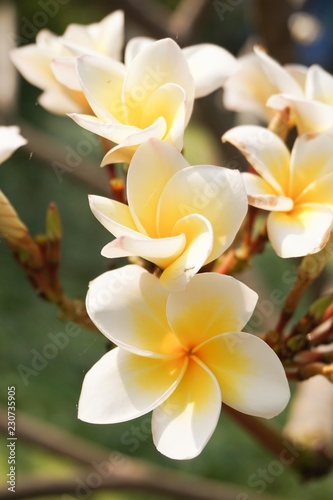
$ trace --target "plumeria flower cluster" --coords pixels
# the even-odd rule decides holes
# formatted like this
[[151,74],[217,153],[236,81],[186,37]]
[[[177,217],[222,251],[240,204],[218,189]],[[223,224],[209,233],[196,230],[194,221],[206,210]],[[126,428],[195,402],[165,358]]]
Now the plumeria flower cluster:
[[[192,459],[201,452],[217,426],[222,402],[241,412],[270,419],[284,410],[290,395],[285,371],[276,353],[259,336],[241,331],[250,319],[257,301],[257,294],[234,278],[216,272],[214,264],[233,245],[246,217],[249,204],[267,213],[267,235],[278,256],[286,258],[316,253],[324,247],[330,235],[333,219],[333,132],[332,77],[321,68],[292,65],[282,67],[258,46],[253,53],[238,60],[223,48],[210,44],[200,44],[182,49],[170,38],[158,40],[138,36],[127,43],[122,60],[124,15],[118,10],[98,23],[87,26],[70,25],[61,38],[43,30],[33,45],[15,49],[11,58],[27,79],[44,90],[39,102],[47,109],[68,114],[77,124],[101,137],[106,148],[101,166],[122,163],[127,188],[122,201],[91,195],[89,200],[92,213],[114,237],[101,251],[106,258],[141,258],[142,267],[137,262],[105,273],[90,283],[86,302],[88,314],[100,331],[116,346],[96,363],[85,376],[79,403],[79,418],[87,422],[103,424],[127,421],[152,411],[152,439],[160,452],[173,459]],[[183,155],[183,138],[196,100],[223,87],[225,106],[230,109],[253,112],[263,120],[288,108],[287,132],[295,124],[299,135],[290,151],[274,129],[258,125],[238,126],[226,132],[222,137],[241,151],[251,165],[251,172],[242,172],[215,165],[189,165]]]

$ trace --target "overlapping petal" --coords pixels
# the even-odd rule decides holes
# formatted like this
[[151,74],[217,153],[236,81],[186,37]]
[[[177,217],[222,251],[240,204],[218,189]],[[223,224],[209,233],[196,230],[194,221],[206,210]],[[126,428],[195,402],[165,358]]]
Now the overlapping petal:
[[180,383],[186,368],[186,360],[148,358],[130,353],[120,348],[116,348],[106,354],[89,370],[84,379],[78,407],[78,416],[81,420],[92,423],[101,424],[117,423],[133,419],[149,412],[164,402]]
[[275,134],[269,130],[262,127],[249,125],[250,126],[240,126],[232,128],[223,135],[222,140],[229,142],[239,149],[244,155],[253,168],[270,184],[275,191],[277,195],[285,195],[288,191],[290,158],[290,154],[284,142]]
[[246,414],[268,418],[274,417],[284,409],[290,397],[288,382],[282,365],[279,359],[272,349],[263,341],[254,335],[246,333],[231,332],[212,338],[199,347],[196,354],[215,376],[221,388],[222,400],[229,406]]
[[271,185],[260,176],[246,172],[243,172],[242,176],[248,197],[249,203],[252,206],[266,210],[275,211],[287,211],[293,209],[294,203],[292,199],[288,197],[276,195],[274,190]]
[[185,349],[192,349],[209,339],[226,332],[241,330],[249,320],[253,312],[258,298],[257,294],[245,285],[232,277],[213,273],[201,273],[191,280],[184,291],[170,294],[167,303],[167,316],[169,324]]
[[306,97],[309,99],[315,100],[326,104],[333,105],[333,76],[326,71],[318,65],[312,65],[308,70],[307,75],[305,93]]
[[206,445],[216,427],[221,409],[221,395],[218,383],[207,367],[196,358],[190,360],[189,365],[184,376],[175,390],[164,403],[154,409],[152,419],[152,431],[154,443],[161,453],[172,459],[188,459],[196,457]]
[[329,208],[324,205],[312,203],[306,203],[298,205],[290,212],[273,212],[269,215],[267,227],[269,239],[276,253],[281,257],[285,258],[303,256],[309,254],[315,253],[322,249],[327,242],[331,232],[333,219],[333,213]]

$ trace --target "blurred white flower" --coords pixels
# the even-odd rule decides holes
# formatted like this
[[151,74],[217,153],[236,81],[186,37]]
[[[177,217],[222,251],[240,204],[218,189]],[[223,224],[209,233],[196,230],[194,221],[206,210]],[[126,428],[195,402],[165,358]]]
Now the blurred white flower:
[[19,127],[15,126],[0,126],[0,163],[2,163],[6,160],[13,154],[15,150],[24,145],[27,144],[27,140],[21,135]]

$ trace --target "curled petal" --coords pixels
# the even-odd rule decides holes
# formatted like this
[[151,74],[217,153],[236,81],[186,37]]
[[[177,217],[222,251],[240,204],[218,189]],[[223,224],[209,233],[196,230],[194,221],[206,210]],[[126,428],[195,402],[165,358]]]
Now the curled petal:
[[170,294],[167,303],[167,313],[168,321],[172,329],[185,349],[191,349],[210,339],[223,333],[242,329],[249,320],[254,310],[258,298],[257,294],[245,285],[232,277],[215,273],[200,273],[192,278],[184,291]]
[[[128,137],[141,131],[138,127],[128,125],[124,125],[116,121],[111,119],[107,121],[102,120],[94,116],[90,115],[81,114],[73,113],[69,113],[69,117],[75,121],[78,125],[87,130],[95,134],[105,138],[113,142],[120,142],[124,140]],[[113,163],[108,161],[104,163],[104,160],[101,166],[104,166],[104,164]]]
[[189,167],[175,174],[166,185],[160,199],[159,208],[157,216],[159,232],[161,236],[170,234],[176,222],[186,215],[191,214],[198,214],[206,218],[212,226],[214,237],[213,245],[210,256],[206,263],[215,259],[230,246],[246,214],[248,205],[243,182],[239,172],[220,167],[205,165],[201,165],[193,167]]
[[134,155],[132,159],[127,178],[127,197],[133,218],[138,228],[152,237],[157,236],[156,219],[157,206],[161,194],[168,180],[177,172],[189,166],[188,162],[184,158],[175,148],[162,141],[155,139],[149,139],[140,146]]
[[135,354],[158,358],[174,357],[175,351],[179,350],[179,342],[171,331],[167,321],[165,307],[166,309],[167,292],[161,285],[157,277],[152,275],[139,266],[129,265],[118,269],[104,273],[90,283],[86,301],[87,310],[92,320],[105,336],[118,345]]
[[163,403],[176,388],[183,376],[184,366],[178,359],[166,360],[147,358],[129,353],[119,348],[116,348],[106,354],[89,370],[84,379],[78,407],[78,415],[79,419],[90,423],[103,424],[118,423],[136,418],[147,413]]
[[213,92],[222,86],[227,77],[231,75],[238,67],[238,61],[233,55],[223,48],[213,44],[206,43],[191,46],[183,49],[183,53],[185,56],[195,83],[195,98],[203,97]]
[[210,371],[197,358],[190,360],[189,365],[181,381],[175,390],[164,403],[153,410],[152,429],[154,444],[161,453],[172,459],[184,460],[196,457],[206,445],[216,427],[221,409],[221,395],[218,383]]
[[110,258],[129,256],[139,256],[154,263],[162,269],[170,265],[183,251],[186,245],[186,239],[184,234],[179,234],[179,235],[167,238],[149,238],[144,236],[140,237],[138,234],[136,238],[129,236],[121,236],[104,247],[101,252],[103,256]]
[[285,372],[280,360],[272,349],[263,341],[254,335],[242,332],[237,333],[233,332],[223,334],[204,343],[195,353],[214,375],[220,385],[223,402],[235,409],[246,414],[267,418],[271,418],[283,411],[289,400],[290,392]]
[[194,276],[205,263],[210,255],[213,244],[213,233],[211,225],[205,218],[197,214],[191,214],[181,219],[175,224],[173,234],[185,235],[186,241],[186,245],[181,255],[166,267],[160,278],[161,284],[170,290],[175,291],[184,289],[189,280]]
[[268,236],[274,250],[279,256],[284,258],[304,256],[304,255],[316,253],[324,247],[330,235],[333,219],[333,214],[331,210],[323,205],[312,203],[297,205],[292,211],[285,213],[277,212],[273,212],[269,215],[267,224]]
[[313,65],[308,69],[306,83],[305,94],[308,99],[312,99],[326,104],[333,105],[333,76],[326,71],[318,65]]
[[246,125],[234,127],[223,135],[222,140],[230,142],[241,151],[251,165],[272,187],[278,195],[284,195],[288,192],[289,184],[289,175],[290,154],[284,142],[275,134],[269,130],[259,126]]
[[90,207],[93,213],[102,225],[116,237],[127,235],[135,237],[140,237],[142,236],[138,231],[131,215],[129,207],[122,203],[101,196],[89,195],[89,201]]
[[279,95],[274,95],[268,100],[267,105],[269,107],[280,110],[290,106],[292,112],[292,116],[298,129],[299,134],[315,132],[320,132],[328,129],[333,126],[333,106],[317,101],[313,101],[306,99],[297,98],[287,94],[281,94]]
[[259,176],[245,172],[242,175],[248,197],[249,204],[255,207],[266,210],[273,211],[288,211],[292,209],[294,205],[293,200],[290,198],[276,195],[272,187],[264,179]]

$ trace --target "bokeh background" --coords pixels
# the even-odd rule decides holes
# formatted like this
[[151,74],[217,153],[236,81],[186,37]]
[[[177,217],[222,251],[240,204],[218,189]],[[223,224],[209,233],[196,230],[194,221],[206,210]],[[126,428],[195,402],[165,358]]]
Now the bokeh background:
[[[226,0],[222,1],[186,0],[103,1],[85,2],[74,0],[62,3],[55,15],[47,16],[47,22],[36,26],[36,13],[43,10],[43,1],[2,1],[0,5],[0,106],[0,124],[18,124],[29,143],[0,167],[0,187],[11,201],[34,236],[45,231],[45,212],[50,201],[56,202],[61,215],[64,232],[60,273],[62,285],[68,296],[84,298],[89,281],[109,268],[111,264],[100,256],[100,248],[109,241],[109,234],[93,217],[88,207],[87,195],[91,193],[104,195],[108,192],[106,172],[98,167],[103,153],[95,137],[84,131],[68,118],[50,115],[35,102],[40,92],[21,78],[7,60],[8,51],[16,42],[21,45],[34,42],[36,33],[43,27],[61,35],[68,24],[73,22],[85,24],[98,21],[112,11],[121,8],[125,11],[125,36],[147,35],[159,38],[170,35],[182,46],[205,42],[217,43],[236,55],[245,51],[255,42],[263,43],[271,54],[282,63],[295,62],[306,64],[319,63],[329,71],[333,71],[333,3],[328,0],[277,2],[270,0]],[[58,348],[54,357],[36,367],[36,360],[50,342],[50,335],[65,331],[68,324],[60,319],[56,308],[36,297],[28,282],[14,261],[4,241],[0,240],[0,332],[1,406],[6,406],[7,386],[16,386],[17,411],[22,413],[22,431],[27,428],[36,438],[19,437],[17,444],[17,488],[28,479],[37,482],[42,478],[76,478],[81,463],[38,444],[38,439],[51,438],[56,430],[70,434],[66,444],[75,446],[71,439],[77,437],[82,438],[88,447],[98,445],[110,452],[116,450],[134,458],[138,458],[173,469],[234,484],[239,493],[229,497],[238,500],[255,498],[260,489],[256,480],[259,469],[268,469],[274,458],[223,411],[215,434],[199,457],[190,461],[174,462],[160,455],[152,444],[147,417],[132,422],[111,426],[85,424],[77,419],[77,403],[84,374],[101,356],[107,348],[104,337],[80,327],[64,348]],[[222,108],[222,90],[196,103],[194,115],[185,136],[185,155],[191,164],[209,163],[221,165],[235,152],[229,147],[222,147],[220,136],[240,118]],[[300,485],[298,475],[285,467],[265,482],[262,498],[267,494],[281,498],[312,500],[333,498],[333,474]],[[262,297],[274,287],[286,294],[288,285],[280,278],[286,270],[292,273],[296,262],[278,260],[268,246],[262,255],[254,259],[251,269],[241,278],[259,290]],[[95,500],[161,498],[157,493],[129,490],[98,493],[95,489],[82,487],[75,497]],[[1,435],[0,460],[1,485],[5,486],[8,450]],[[80,158],[76,166],[60,172],[56,165],[64,165],[68,148],[79,153]],[[263,328],[273,324],[277,311],[259,311]],[[317,291],[327,285],[328,273],[317,285]],[[315,289],[305,299],[305,303],[317,295]],[[275,421],[280,424],[286,420],[286,412]],[[57,494],[53,498],[76,498]],[[67,439],[61,433],[53,439]]]

